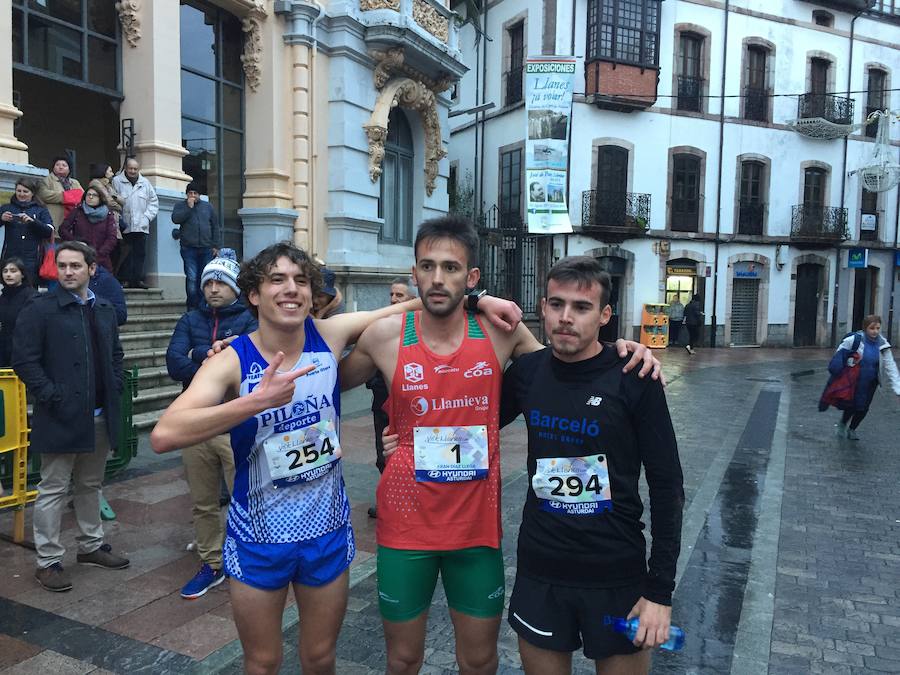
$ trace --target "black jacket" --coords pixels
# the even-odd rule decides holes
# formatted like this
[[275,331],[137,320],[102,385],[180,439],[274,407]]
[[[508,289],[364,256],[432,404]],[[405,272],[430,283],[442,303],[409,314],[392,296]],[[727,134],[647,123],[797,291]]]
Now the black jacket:
[[[120,422],[120,398],[124,383],[123,352],[119,339],[115,310],[110,302],[98,296],[93,307],[98,333],[98,355],[92,355],[88,308],[79,304],[71,293],[59,286],[52,291],[33,297],[20,312],[14,336],[12,366],[25,385],[34,407],[30,445],[33,452],[52,453],[81,453],[94,451],[94,408],[104,408],[111,448],[117,447]],[[95,368],[91,358],[96,358],[106,400],[95,402]]]
[[696,326],[703,325],[704,321],[703,316],[702,306],[699,301],[691,300],[686,307],[685,305],[684,314],[684,321],[687,326]]
[[[0,220],[0,226],[5,227],[5,236],[2,254],[2,258],[14,256],[21,257],[28,271],[29,280],[32,285],[37,285],[37,274],[41,261],[41,244],[49,240],[54,230],[50,214],[46,207],[35,201],[31,201],[26,203],[20,202],[13,196],[8,204],[0,206],[0,216],[6,212],[13,213],[14,219],[8,223]],[[26,224],[14,216],[25,213],[35,221]]]
[[0,366],[9,367],[11,363],[11,356],[13,340],[13,332],[17,321],[18,315],[25,304],[36,292],[27,282],[15,287],[4,286],[2,295],[0,295]]
[[188,207],[187,201],[184,200],[175,204],[171,217],[173,223],[180,225],[180,246],[214,248],[220,245],[219,223],[214,208],[207,202],[199,199],[192,208]]
[[170,377],[187,387],[207,356],[208,351],[214,341],[233,336],[252,333],[257,327],[257,321],[241,301],[237,300],[231,305],[218,309],[210,308],[205,300],[201,300],[200,308],[188,312],[181,317],[175,328],[166,353],[166,365]]

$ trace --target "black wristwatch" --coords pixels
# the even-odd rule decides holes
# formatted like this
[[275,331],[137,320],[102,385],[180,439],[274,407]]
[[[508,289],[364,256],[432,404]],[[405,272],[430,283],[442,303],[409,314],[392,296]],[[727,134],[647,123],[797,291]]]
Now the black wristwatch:
[[477,310],[478,301],[487,294],[487,289],[483,289],[480,291],[474,291],[470,292],[466,297],[466,309],[471,312],[476,312]]

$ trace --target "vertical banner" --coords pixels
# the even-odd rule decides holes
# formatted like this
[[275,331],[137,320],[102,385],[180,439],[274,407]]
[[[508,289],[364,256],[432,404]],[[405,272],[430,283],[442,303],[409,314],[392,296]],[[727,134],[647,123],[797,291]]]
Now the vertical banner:
[[528,232],[532,234],[548,234],[569,233],[573,232],[568,212],[566,191],[568,156],[568,144],[571,122],[573,85],[576,57],[543,56],[526,58],[525,105],[527,116],[526,155],[526,208]]

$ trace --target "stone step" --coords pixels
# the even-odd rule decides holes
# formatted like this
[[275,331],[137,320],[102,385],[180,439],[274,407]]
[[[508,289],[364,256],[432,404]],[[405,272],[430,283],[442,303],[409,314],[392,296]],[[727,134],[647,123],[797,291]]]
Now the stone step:
[[161,288],[139,289],[133,289],[125,288],[124,291],[127,304],[134,300],[163,300],[163,292]]
[[150,432],[162,414],[163,409],[160,409],[133,415],[133,422],[135,427],[138,432]]
[[129,298],[127,300],[129,319],[134,316],[158,315],[163,314],[167,315],[172,314],[176,314],[180,317],[185,311],[185,302],[178,300],[137,300]]
[[181,394],[182,389],[180,385],[169,385],[171,386],[157,387],[145,390],[140,390],[134,400],[134,406],[133,410],[135,414],[144,413],[163,409],[169,405],[177,396]]
[[169,377],[166,366],[155,366],[139,369],[138,382],[138,391],[150,390],[161,387],[169,387],[176,383]]
[[165,362],[166,348],[146,349],[130,349],[124,345],[125,353],[124,362],[126,370],[136,366],[141,370],[154,367],[165,366]]
[[161,314],[133,315],[129,313],[128,320],[124,325],[120,327],[120,334],[130,334],[144,332],[169,331],[170,337],[177,322],[181,316],[180,314]]
[[162,349],[164,353],[168,346],[172,333],[171,329],[167,331],[159,331],[132,333],[122,333],[120,336],[122,347],[126,355],[137,350]]

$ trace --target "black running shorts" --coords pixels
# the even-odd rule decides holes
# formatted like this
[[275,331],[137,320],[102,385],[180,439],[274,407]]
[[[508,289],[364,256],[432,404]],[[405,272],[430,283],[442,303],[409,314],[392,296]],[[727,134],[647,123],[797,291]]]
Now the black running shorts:
[[642,594],[639,586],[611,588],[581,588],[547,584],[518,573],[509,605],[508,622],[520,637],[537,648],[561,652],[573,652],[583,646],[584,656],[598,661],[615,655],[627,655],[642,651],[624,635],[613,630],[611,625],[604,625],[604,616],[626,617]]

